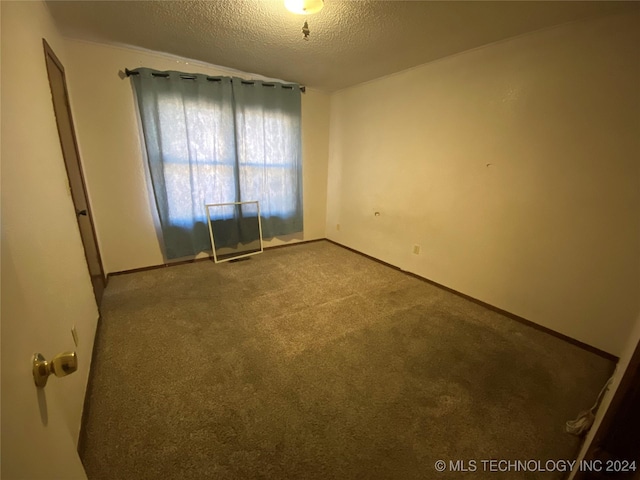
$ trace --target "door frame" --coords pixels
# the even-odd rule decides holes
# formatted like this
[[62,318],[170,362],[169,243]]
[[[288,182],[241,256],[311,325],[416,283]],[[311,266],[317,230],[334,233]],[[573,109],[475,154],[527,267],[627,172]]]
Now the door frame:
[[[640,343],[639,341],[634,350],[630,360],[619,384],[596,432],[584,456],[585,461],[597,460],[599,450],[604,444],[609,433],[617,428],[620,422],[624,422],[624,417],[628,412],[624,409],[626,397],[632,393],[632,389],[637,383],[640,378]],[[593,477],[591,473],[579,469],[574,477],[574,480],[588,480]],[[636,473],[640,479],[640,465],[636,465]]]
[[[65,69],[61,62],[45,39],[42,39],[46,66],[47,60],[51,60],[60,71],[63,81],[65,106],[68,115],[73,143],[73,147],[75,151],[81,183],[86,203],[86,214],[90,224],[92,235],[92,239],[86,239],[82,234],[82,228],[80,224],[80,218],[76,210],[77,193],[74,193],[68,167],[65,158],[65,169],[69,182],[69,188],[74,206],[74,214],[75,214],[88,268],[90,277],[92,277],[90,262],[85,244],[85,242],[92,241],[96,249],[98,264],[100,271],[101,290],[99,292],[93,287],[97,305],[99,309],[103,292],[106,287],[107,282],[99,246],[89,197],[87,188],[75,130],[75,126],[69,100],[69,95],[67,86]],[[55,104],[54,107],[54,113],[63,156],[64,158],[64,147],[62,139],[60,136],[60,121],[57,115],[55,115]],[[47,65],[47,76],[50,86],[52,82],[50,72]],[[52,93],[52,103],[53,101],[53,91]]]

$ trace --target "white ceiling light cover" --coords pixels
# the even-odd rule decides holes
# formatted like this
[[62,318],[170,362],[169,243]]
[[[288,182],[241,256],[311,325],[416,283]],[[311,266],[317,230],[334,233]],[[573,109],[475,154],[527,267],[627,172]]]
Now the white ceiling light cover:
[[317,13],[323,8],[324,4],[324,0],[284,0],[285,7],[290,11],[294,13],[299,14],[305,15]]

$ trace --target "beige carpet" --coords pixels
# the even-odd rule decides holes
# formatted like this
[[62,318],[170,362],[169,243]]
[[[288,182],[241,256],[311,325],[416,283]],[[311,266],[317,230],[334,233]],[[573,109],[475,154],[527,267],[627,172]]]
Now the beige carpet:
[[[532,472],[489,473],[482,470],[482,459],[574,459],[580,440],[563,432],[564,422],[591,405],[614,367],[611,362],[402,273],[330,243],[323,241],[267,251],[246,261],[215,265],[209,261],[112,277],[104,297],[82,454],[89,479],[508,479],[561,479],[565,474]],[[436,473],[434,463],[438,460],[477,460],[476,473]]]

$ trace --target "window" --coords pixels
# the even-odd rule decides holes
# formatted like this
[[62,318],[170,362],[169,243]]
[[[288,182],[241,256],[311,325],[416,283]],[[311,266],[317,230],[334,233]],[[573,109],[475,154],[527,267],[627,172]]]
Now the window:
[[[138,69],[132,77],[136,93],[153,187],[164,239],[166,257],[171,258],[194,254],[211,248],[207,233],[205,204],[259,200],[264,238],[302,231],[302,192],[300,122],[300,92],[297,86],[241,80],[235,78],[185,74]],[[242,214],[232,207],[221,213],[221,220],[231,221]],[[240,232],[229,236],[229,242],[242,241]]]

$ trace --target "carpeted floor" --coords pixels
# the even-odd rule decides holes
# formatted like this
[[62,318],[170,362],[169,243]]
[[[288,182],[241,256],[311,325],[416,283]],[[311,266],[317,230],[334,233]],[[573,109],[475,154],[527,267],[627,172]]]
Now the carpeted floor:
[[[575,458],[580,439],[564,433],[564,423],[591,405],[614,367],[611,362],[395,270],[330,243],[323,241],[267,251],[246,261],[215,265],[209,261],[112,277],[105,293],[81,454],[89,479],[479,479],[562,479],[565,473],[516,472],[496,473],[483,471],[482,459],[558,460]],[[433,466],[438,461],[476,460],[477,472],[437,473]]]

